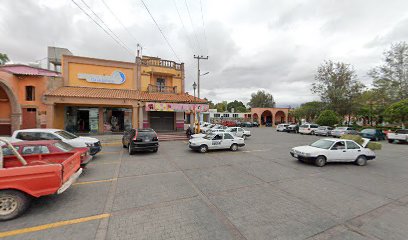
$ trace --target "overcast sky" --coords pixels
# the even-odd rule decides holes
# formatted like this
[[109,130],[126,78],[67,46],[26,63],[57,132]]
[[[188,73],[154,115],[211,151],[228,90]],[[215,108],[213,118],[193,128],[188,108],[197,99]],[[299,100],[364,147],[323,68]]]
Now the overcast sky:
[[[263,0],[200,0],[182,0],[144,0],[150,11],[180,59],[186,64],[186,90],[192,94],[192,85],[196,78],[196,61],[193,54],[208,55],[209,59],[201,63],[201,73],[209,71],[208,75],[202,77],[201,96],[217,102],[224,100],[230,101],[237,99],[247,103],[251,93],[263,88],[272,93],[278,106],[292,106],[318,98],[309,91],[318,65],[325,60],[343,61],[354,65],[361,80],[368,85],[372,82],[367,75],[367,71],[381,62],[383,51],[389,47],[392,42],[408,40],[408,0],[346,0],[342,1],[328,0]],[[137,43],[143,46],[143,54],[178,61],[148,14],[141,1],[133,0],[0,0],[0,52],[7,54],[14,63],[26,63],[44,59],[48,45],[69,48],[75,55],[127,61],[134,61]],[[95,12],[133,53],[131,54],[113,40],[73,3],[74,1],[94,17],[83,1]],[[104,1],[116,17],[109,10],[103,3]]]

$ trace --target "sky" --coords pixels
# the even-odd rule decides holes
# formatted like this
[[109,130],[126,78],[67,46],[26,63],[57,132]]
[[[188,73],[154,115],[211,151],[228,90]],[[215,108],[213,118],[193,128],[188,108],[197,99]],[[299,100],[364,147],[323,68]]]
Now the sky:
[[[383,52],[396,42],[408,40],[408,1],[402,0],[258,0],[82,0],[0,0],[0,52],[8,54],[13,63],[26,63],[39,62],[46,67],[47,45],[68,48],[74,55],[134,62],[138,43],[143,47],[142,54],[185,63],[186,75],[185,84],[187,93],[193,94],[192,84],[197,80],[197,61],[192,55],[209,56],[209,59],[200,61],[201,73],[210,72],[201,78],[201,96],[214,102],[240,100],[247,104],[252,93],[260,89],[271,93],[279,107],[296,106],[302,103],[320,99],[310,91],[318,66],[326,60],[341,61],[353,65],[360,80],[369,87],[372,82],[366,72],[382,62]],[[108,31],[103,23],[112,31],[114,40],[85,14],[76,3]],[[153,21],[143,3],[146,5],[159,27]],[[165,40],[160,31],[162,31],[169,44]]]

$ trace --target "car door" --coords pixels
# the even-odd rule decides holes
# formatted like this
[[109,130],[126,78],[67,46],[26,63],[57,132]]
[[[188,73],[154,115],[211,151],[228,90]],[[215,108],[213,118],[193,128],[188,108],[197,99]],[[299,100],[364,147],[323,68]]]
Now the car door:
[[346,148],[345,141],[337,141],[330,149],[330,151],[328,151],[327,161],[344,161],[347,159],[346,152],[347,152]]
[[211,149],[220,149],[221,147],[222,142],[223,138],[223,134],[221,133],[217,133],[213,138],[211,141],[211,146],[208,147]]
[[230,148],[231,146],[234,142],[234,136],[233,136],[229,133],[224,133],[224,137],[222,142],[221,144],[223,149]]
[[352,141],[346,141],[346,148],[347,148],[345,156],[345,161],[349,161],[351,162],[356,160],[357,158],[361,153],[361,147],[359,145]]
[[243,137],[244,131],[242,128],[237,128],[237,131],[236,136],[239,137]]

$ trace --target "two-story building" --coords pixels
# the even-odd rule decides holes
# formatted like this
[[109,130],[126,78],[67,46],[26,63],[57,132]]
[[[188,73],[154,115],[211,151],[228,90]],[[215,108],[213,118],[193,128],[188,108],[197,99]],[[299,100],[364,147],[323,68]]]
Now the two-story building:
[[208,106],[205,100],[196,98],[185,93],[184,64],[153,57],[137,57],[135,62],[125,62],[68,55],[63,55],[62,60],[62,76],[63,82],[62,86],[45,94],[44,102],[47,106],[47,126],[56,128],[65,129],[72,132],[99,133],[121,132],[132,127],[137,128],[151,127],[158,131],[169,131],[184,130],[185,119],[189,119],[193,111],[208,111]]

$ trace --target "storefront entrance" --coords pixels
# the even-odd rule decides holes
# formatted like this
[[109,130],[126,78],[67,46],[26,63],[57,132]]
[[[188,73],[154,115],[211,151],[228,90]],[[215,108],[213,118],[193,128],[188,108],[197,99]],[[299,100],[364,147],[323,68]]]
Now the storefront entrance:
[[149,111],[150,117],[150,126],[156,131],[174,131],[175,129],[175,114],[176,113],[172,112],[171,112]]

